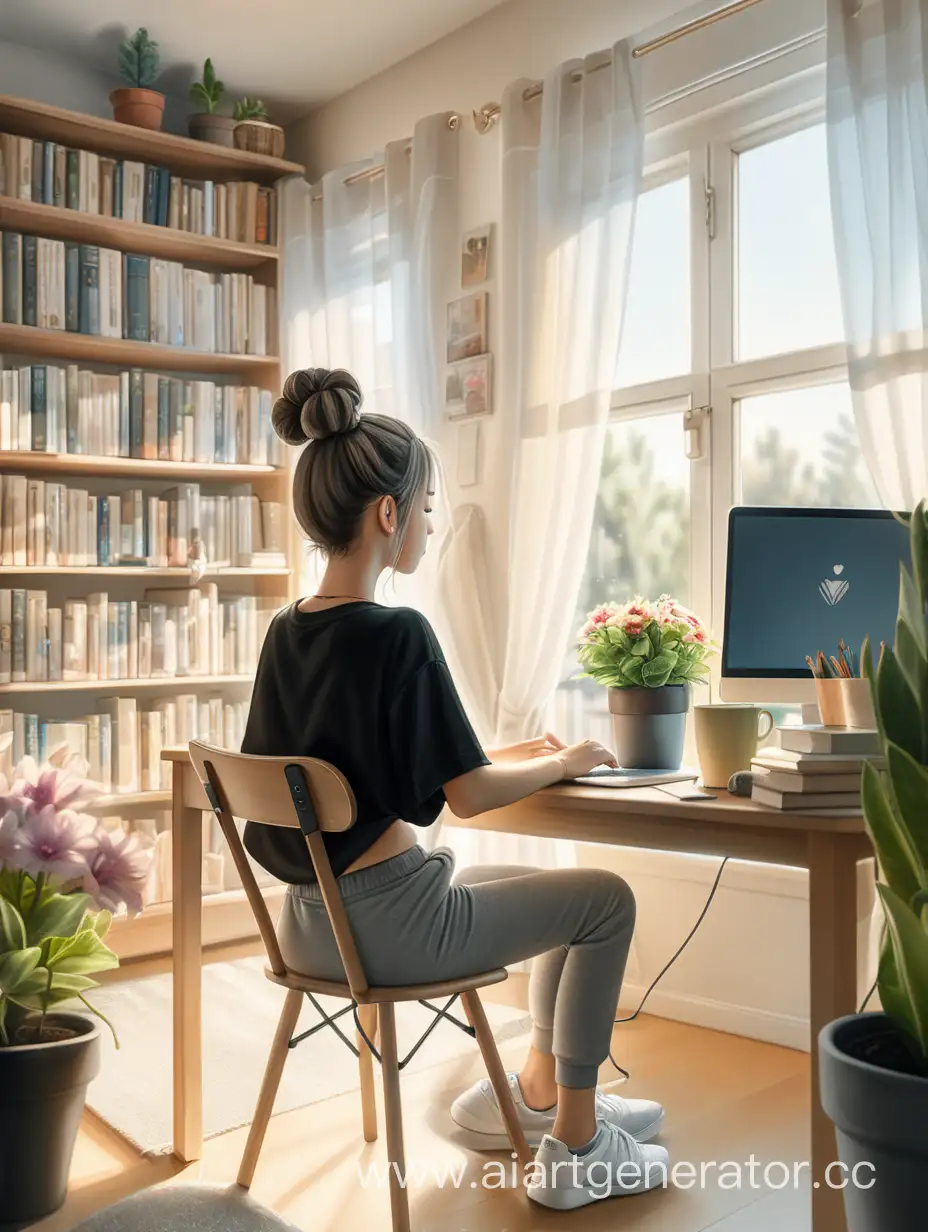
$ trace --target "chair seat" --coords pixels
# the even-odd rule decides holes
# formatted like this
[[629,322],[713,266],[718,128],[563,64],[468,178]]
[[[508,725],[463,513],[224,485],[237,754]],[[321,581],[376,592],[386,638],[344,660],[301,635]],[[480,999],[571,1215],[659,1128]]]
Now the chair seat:
[[347,982],[332,981],[320,979],[289,970],[282,974],[275,973],[270,966],[265,966],[265,975],[270,981],[289,989],[357,1001],[358,1004],[370,1004],[424,1000],[457,994],[503,982],[507,979],[508,973],[504,967],[455,979],[426,984],[406,986],[372,987],[362,994],[355,996]]

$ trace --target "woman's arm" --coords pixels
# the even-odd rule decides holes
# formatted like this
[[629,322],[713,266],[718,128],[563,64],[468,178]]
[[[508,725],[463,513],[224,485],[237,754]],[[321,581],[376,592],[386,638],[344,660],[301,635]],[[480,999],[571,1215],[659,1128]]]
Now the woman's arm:
[[614,756],[596,741],[586,741],[551,754],[522,761],[481,766],[444,784],[445,798],[453,814],[463,819],[512,803],[561,780],[582,776],[598,765],[616,765]]
[[485,749],[486,755],[492,763],[521,761],[550,755],[563,750],[567,747],[554,733],[547,732],[544,736],[493,749]]

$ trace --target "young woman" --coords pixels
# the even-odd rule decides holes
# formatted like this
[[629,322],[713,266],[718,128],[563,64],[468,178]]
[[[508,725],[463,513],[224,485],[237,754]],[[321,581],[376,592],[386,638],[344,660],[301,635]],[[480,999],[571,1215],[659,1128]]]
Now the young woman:
[[[271,415],[280,438],[304,449],[294,472],[294,513],[303,531],[328,559],[318,593],[281,611],[271,624],[261,654],[242,751],[262,755],[301,754],[329,761],[345,775],[357,799],[357,823],[346,833],[324,835],[367,977],[382,985],[438,981],[534,958],[529,991],[534,1036],[524,1066],[509,1078],[516,1106],[539,1165],[529,1194],[545,1205],[569,1209],[607,1195],[637,1192],[660,1182],[664,1148],[639,1145],[657,1133],[664,1113],[658,1104],[597,1093],[597,1070],[607,1055],[617,1000],[636,917],[632,892],[621,878],[605,871],[482,867],[456,876],[449,850],[423,851],[412,827],[431,825],[445,806],[462,819],[517,801],[546,786],[587,773],[598,764],[614,764],[608,750],[591,740],[567,748],[552,736],[485,753],[464,713],[439,644],[426,620],[413,609],[384,607],[374,601],[375,587],[384,571],[414,572],[424,553],[431,528],[432,460],[425,444],[399,419],[360,412],[362,397],[357,381],[344,370],[309,369],[291,374]],[[300,832],[246,825],[245,846],[260,864],[290,886],[277,928],[284,959],[296,970],[322,978],[344,979],[343,968]],[[476,1148],[499,1149],[508,1146],[499,1106],[486,1079],[456,1099],[450,1114]]]

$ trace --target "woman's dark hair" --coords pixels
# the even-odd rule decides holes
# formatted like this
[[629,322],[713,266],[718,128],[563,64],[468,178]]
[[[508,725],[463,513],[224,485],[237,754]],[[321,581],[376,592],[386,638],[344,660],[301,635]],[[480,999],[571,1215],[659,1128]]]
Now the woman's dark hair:
[[407,424],[391,416],[360,413],[363,397],[357,381],[348,371],[311,368],[290,373],[271,412],[273,426],[279,438],[296,447],[308,443],[296,464],[293,488],[293,506],[296,519],[307,537],[328,556],[346,553],[357,536],[360,521],[368,505],[385,495],[393,498],[397,507],[398,536],[397,557],[401,551],[414,499],[425,489],[432,475],[432,459],[428,447]]

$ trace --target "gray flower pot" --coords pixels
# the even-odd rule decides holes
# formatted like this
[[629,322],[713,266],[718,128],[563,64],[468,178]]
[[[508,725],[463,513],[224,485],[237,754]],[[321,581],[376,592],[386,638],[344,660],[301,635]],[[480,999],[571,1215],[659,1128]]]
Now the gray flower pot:
[[208,142],[229,148],[234,148],[234,139],[233,135],[236,122],[233,117],[216,114],[202,113],[188,116],[188,129],[191,137],[195,139]]
[[687,715],[691,701],[689,685],[674,685],[657,688],[636,687],[626,688],[609,688],[608,695],[613,728],[614,751],[620,766],[631,769],[650,769],[677,770],[682,763]]
[[835,1124],[839,1159],[846,1169],[840,1177],[834,1168],[834,1181],[850,1180],[843,1190],[848,1232],[925,1232],[928,1196],[928,1078],[892,1067],[894,1058],[900,1060],[903,1070],[907,1059],[903,1042],[885,1013],[846,1016],[826,1026],[819,1036],[820,1086],[823,1109]]

